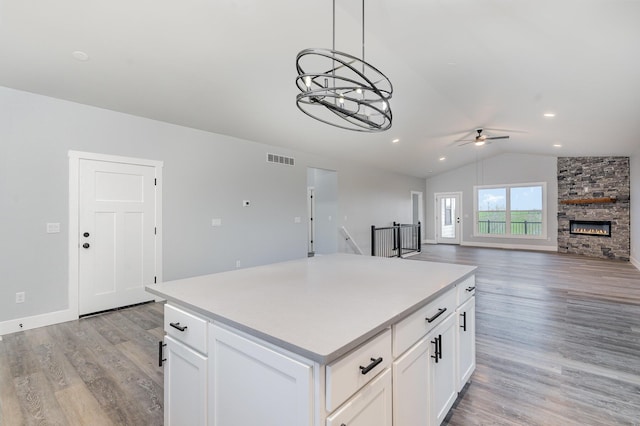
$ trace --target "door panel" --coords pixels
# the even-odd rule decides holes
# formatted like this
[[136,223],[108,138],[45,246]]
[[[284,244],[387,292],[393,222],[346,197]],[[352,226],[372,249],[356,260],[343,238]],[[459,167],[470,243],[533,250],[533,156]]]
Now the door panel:
[[153,299],[144,289],[145,285],[153,283],[155,274],[155,167],[149,166],[82,159],[79,164],[79,314],[81,315],[147,301]]
[[460,244],[460,232],[461,204],[461,195],[458,193],[453,193],[449,194],[436,194],[436,239],[437,243],[452,244]]

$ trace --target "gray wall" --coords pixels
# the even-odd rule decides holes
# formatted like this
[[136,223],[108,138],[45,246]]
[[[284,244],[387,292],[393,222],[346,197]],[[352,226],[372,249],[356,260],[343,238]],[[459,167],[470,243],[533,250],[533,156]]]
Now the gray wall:
[[[68,291],[68,150],[75,150],[164,161],[163,223],[163,273],[166,280],[232,269],[238,259],[244,267],[303,257],[307,255],[306,195],[308,167],[336,170],[339,176],[338,204],[339,211],[334,230],[346,224],[358,243],[367,248],[370,225],[410,219],[410,190],[421,191],[425,180],[391,173],[336,159],[323,158],[252,142],[0,87],[0,241],[0,322],[67,309]],[[266,152],[296,157],[296,167],[276,165],[266,162]],[[61,233],[46,234],[46,222],[61,222]],[[14,304],[17,291],[26,291],[26,303]],[[222,227],[211,227],[211,218],[222,218]],[[349,251],[343,240],[339,240],[338,250]],[[241,207],[244,199],[252,201],[250,208]],[[300,223],[293,222],[296,215],[302,218]]]
[[[549,156],[518,154],[501,154],[454,170],[431,177],[426,180],[425,219],[426,241],[435,241],[434,194],[442,192],[462,192],[462,206],[463,212],[462,219],[461,244],[494,246],[499,247],[527,247],[553,250],[557,248],[557,163],[555,157]],[[532,182],[547,182],[547,240],[507,238],[473,237],[473,210],[474,206],[473,191],[474,185],[512,184]]]
[[631,245],[630,249],[631,257],[631,262],[640,270],[640,147],[630,158],[630,201],[631,217],[630,221],[631,233]]

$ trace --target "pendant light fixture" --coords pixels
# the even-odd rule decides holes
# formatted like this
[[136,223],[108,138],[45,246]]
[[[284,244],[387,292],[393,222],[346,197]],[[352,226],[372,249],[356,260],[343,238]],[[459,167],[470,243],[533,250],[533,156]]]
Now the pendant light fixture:
[[296,84],[300,92],[296,98],[297,107],[310,117],[339,128],[365,132],[381,132],[389,129],[392,124],[392,114],[389,101],[392,97],[393,89],[390,80],[379,70],[365,61],[364,0],[362,2],[362,58],[335,50],[335,0],[333,0],[333,42],[332,49],[323,49],[311,48],[300,51],[296,58],[297,77]]

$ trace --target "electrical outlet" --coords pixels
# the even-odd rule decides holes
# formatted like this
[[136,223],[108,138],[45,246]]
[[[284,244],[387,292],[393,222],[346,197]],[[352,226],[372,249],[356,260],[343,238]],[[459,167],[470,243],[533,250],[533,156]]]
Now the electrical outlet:
[[240,260],[236,260],[236,268],[240,268],[241,266],[241,262]]
[[25,301],[25,292],[17,292],[16,295],[16,303],[24,303]]

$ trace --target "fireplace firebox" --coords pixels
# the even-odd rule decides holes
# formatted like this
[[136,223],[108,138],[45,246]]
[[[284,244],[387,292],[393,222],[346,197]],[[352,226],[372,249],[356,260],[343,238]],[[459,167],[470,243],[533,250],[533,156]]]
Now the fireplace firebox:
[[570,220],[570,234],[577,235],[585,235],[607,237],[611,237],[611,221],[590,221],[574,220]]

